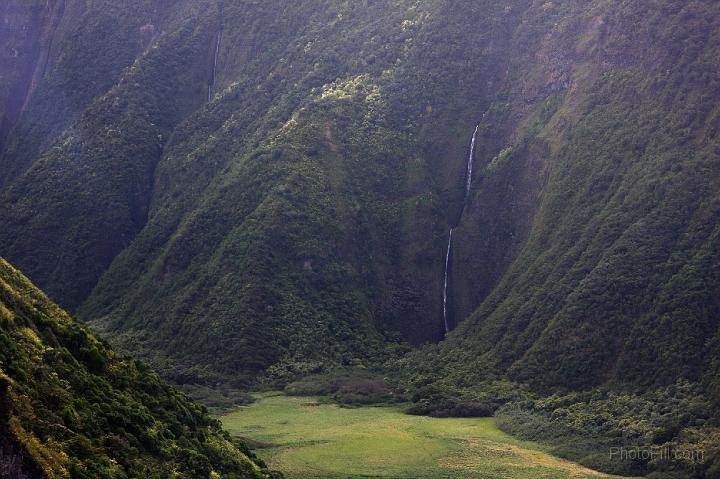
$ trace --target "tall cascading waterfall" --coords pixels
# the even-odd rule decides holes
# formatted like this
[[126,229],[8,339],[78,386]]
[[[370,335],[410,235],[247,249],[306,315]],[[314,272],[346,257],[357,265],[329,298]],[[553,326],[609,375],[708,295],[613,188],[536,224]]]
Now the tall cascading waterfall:
[[214,56],[212,74],[210,80],[208,84],[208,102],[212,100],[213,91],[216,81],[218,60],[220,47],[222,36],[222,30],[220,30],[217,35]]
[[448,307],[449,277],[449,270],[452,247],[453,228],[451,228],[449,234],[449,238],[446,253],[444,275],[443,306],[443,316],[444,322],[445,332],[446,336],[450,331],[448,312]]
[[464,198],[463,207],[467,201],[471,186],[472,182],[472,177],[474,162],[476,140],[480,125],[478,124],[475,129],[471,140],[471,144],[469,156],[467,163],[466,170],[466,185]]
[[[443,317],[445,332],[446,336],[450,332],[449,311],[449,275],[452,251],[453,237],[453,233],[456,225],[450,228],[448,242],[445,259],[443,295]],[[468,199],[471,187],[475,153],[476,140],[480,125],[477,124],[471,139],[470,150],[466,166],[466,172],[465,189],[462,207],[463,211]]]

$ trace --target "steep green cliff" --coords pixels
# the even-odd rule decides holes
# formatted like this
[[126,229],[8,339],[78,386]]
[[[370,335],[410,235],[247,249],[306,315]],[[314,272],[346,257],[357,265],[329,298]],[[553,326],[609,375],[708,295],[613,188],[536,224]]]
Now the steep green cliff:
[[79,323],[55,305],[19,272],[0,258],[0,476],[4,478],[161,478],[172,477],[203,478],[263,478],[269,476],[254,461],[234,446],[215,420],[210,419],[205,410],[161,381],[146,365],[117,355]]

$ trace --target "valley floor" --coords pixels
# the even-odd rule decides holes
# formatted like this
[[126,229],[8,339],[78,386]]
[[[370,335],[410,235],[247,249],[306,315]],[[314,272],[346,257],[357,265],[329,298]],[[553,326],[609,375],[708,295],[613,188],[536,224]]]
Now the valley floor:
[[223,426],[232,434],[246,438],[258,448],[256,452],[272,469],[282,471],[288,479],[357,479],[362,478],[467,479],[560,479],[607,478],[611,477],[554,457],[544,452],[536,444],[517,440],[499,430],[492,418],[472,419],[443,419],[407,415],[397,406],[346,408],[323,403],[312,397],[290,397],[276,393],[258,394],[256,402],[222,417]]

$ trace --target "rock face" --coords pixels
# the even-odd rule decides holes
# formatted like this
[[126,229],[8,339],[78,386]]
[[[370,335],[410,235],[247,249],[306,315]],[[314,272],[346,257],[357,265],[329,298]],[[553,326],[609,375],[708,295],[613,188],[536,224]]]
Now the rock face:
[[0,478],[5,479],[42,479],[43,477],[35,468],[26,464],[24,457],[9,436],[5,436],[0,428]]
[[2,49],[0,53],[0,79],[0,152],[10,130],[17,121],[30,96],[44,75],[50,57],[54,36],[65,10],[65,0],[8,0],[0,4],[0,44]]
[[27,456],[23,454],[16,437],[12,434],[9,423],[12,416],[12,411],[13,405],[9,393],[9,388],[10,384],[4,377],[0,381],[0,478],[5,479],[41,479],[43,476],[37,467],[29,461]]

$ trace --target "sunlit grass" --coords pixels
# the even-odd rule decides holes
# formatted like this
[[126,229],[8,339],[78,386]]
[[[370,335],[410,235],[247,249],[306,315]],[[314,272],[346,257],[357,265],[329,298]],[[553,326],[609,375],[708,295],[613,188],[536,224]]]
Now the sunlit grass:
[[256,403],[222,417],[223,425],[233,434],[269,445],[256,451],[274,469],[282,471],[290,479],[328,478],[335,479],[377,478],[454,479],[468,478],[549,479],[609,477],[553,457],[542,451],[534,444],[517,440],[497,429],[493,419],[441,419],[405,415],[400,407],[365,407],[353,409],[342,408],[332,404],[321,404],[314,398],[264,394]]

